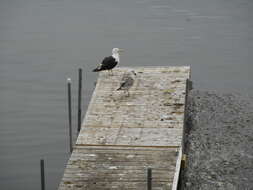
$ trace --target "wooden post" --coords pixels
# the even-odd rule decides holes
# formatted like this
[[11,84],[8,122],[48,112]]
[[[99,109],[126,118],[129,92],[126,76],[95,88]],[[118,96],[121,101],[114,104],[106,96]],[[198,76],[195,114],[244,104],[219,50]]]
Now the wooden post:
[[78,77],[78,120],[77,124],[78,122],[78,128],[77,126],[78,132],[79,134],[81,127],[81,106],[82,90],[82,70],[83,69],[79,68]]
[[45,190],[45,179],[44,164],[44,159],[42,159],[40,160],[40,164],[41,178],[41,190]]
[[186,154],[184,154],[182,155],[181,164],[182,168],[186,168],[187,164],[186,161],[187,163],[187,158]]
[[147,190],[152,190],[152,170],[153,169],[149,168],[147,170]]
[[70,152],[74,151],[73,150],[72,139],[72,115],[71,100],[71,79],[69,78],[67,79],[68,91],[68,112],[69,128],[69,144]]

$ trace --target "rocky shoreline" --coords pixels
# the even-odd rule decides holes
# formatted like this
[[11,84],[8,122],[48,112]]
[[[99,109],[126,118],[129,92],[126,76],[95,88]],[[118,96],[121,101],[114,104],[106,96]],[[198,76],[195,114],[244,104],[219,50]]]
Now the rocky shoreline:
[[186,137],[185,150],[187,155],[186,168],[182,170],[180,180],[179,190],[249,190],[253,189],[253,98],[247,97],[242,95],[231,93],[223,93],[193,90],[189,94],[188,101],[186,123]]

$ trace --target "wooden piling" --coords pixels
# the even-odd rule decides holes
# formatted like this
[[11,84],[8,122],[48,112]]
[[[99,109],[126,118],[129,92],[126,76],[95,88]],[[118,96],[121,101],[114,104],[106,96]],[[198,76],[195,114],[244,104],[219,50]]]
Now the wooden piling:
[[44,163],[44,159],[41,159],[40,162],[40,166],[41,180],[41,190],[45,190],[45,174]]
[[147,170],[147,190],[152,190],[152,170],[153,169],[149,168]]
[[80,67],[78,70],[78,123],[77,121],[78,127],[77,125],[78,132],[79,134],[81,127],[81,116],[82,112],[81,107],[82,91],[82,70]]
[[72,105],[71,101],[72,103],[71,96],[71,79],[69,78],[67,79],[68,97],[68,113],[69,129],[69,147],[71,154],[73,150],[72,139]]

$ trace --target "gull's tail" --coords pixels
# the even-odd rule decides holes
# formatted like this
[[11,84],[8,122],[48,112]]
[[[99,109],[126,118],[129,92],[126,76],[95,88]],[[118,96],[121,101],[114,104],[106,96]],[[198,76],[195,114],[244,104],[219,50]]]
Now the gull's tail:
[[102,70],[102,65],[100,65],[102,64],[98,65],[99,66],[91,71],[95,72],[98,72]]
[[91,71],[95,72],[97,72],[101,71],[97,68],[96,68]]

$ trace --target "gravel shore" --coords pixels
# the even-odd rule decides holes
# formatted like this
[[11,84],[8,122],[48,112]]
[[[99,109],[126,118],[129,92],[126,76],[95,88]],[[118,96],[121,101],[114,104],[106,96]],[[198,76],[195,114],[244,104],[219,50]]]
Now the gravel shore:
[[182,190],[253,190],[253,98],[248,97],[233,93],[225,94],[214,92],[192,90],[189,94],[187,113],[187,119],[186,142],[185,149],[187,156],[186,168],[181,172],[181,183],[179,189]]

